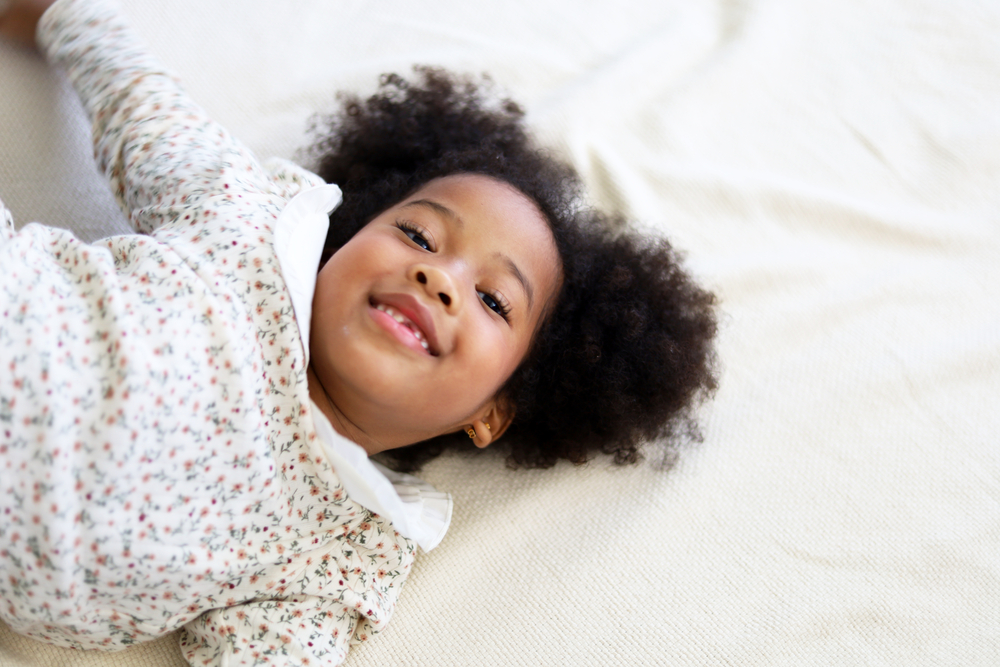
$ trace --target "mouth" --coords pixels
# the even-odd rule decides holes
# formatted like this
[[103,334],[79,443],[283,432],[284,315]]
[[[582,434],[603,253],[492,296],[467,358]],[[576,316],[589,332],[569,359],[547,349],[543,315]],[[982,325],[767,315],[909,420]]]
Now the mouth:
[[422,305],[411,297],[399,295],[381,300],[369,299],[369,305],[376,312],[371,314],[377,323],[396,337],[401,343],[415,351],[433,356],[439,356],[434,333],[433,321]]

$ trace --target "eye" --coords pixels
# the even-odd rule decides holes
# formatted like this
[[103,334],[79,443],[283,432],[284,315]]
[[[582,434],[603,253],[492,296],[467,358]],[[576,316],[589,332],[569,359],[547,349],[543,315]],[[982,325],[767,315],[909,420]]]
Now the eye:
[[419,247],[427,251],[434,252],[430,243],[424,235],[424,231],[409,221],[397,221],[396,226],[414,243]]
[[495,312],[507,321],[510,310],[509,306],[497,295],[496,296],[477,290],[477,294],[487,307]]

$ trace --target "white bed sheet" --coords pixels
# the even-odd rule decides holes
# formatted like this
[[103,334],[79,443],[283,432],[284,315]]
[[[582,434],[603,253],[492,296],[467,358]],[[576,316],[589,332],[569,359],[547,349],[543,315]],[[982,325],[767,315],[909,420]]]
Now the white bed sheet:
[[[509,471],[495,452],[473,459],[447,456],[426,467],[424,478],[455,495],[455,521],[441,548],[420,558],[388,630],[350,654],[348,665],[953,665],[962,667],[1000,665],[1000,29],[1000,3],[983,0],[843,0],[837,3],[755,0],[423,2],[400,0],[127,0],[124,5],[141,33],[202,104],[262,156],[295,157],[311,112],[331,107],[335,90],[372,91],[378,74],[424,63],[490,74],[524,104],[538,136],[575,162],[598,205],[625,213],[688,251],[690,267],[721,297],[721,390],[703,412],[705,442],[684,452],[670,473],[656,467],[656,449],[640,466],[616,469],[604,460],[545,471]],[[128,229],[91,161],[87,124],[66,82],[31,55],[0,44],[0,195],[19,220],[70,226],[87,240]],[[114,654],[71,652],[20,638],[0,625],[0,667],[183,665],[174,636]]]

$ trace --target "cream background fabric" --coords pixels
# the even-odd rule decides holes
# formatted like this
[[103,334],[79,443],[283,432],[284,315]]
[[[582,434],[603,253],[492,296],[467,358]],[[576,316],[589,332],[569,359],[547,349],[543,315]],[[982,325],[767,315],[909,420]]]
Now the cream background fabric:
[[[439,548],[419,559],[387,632],[351,653],[348,665],[928,665],[1000,665],[1000,4],[986,0],[845,0],[835,3],[753,0],[411,2],[404,0],[125,0],[126,11],[156,52],[209,111],[262,156],[296,157],[310,113],[331,106],[335,90],[372,91],[377,74],[424,63],[490,74],[526,107],[540,138],[570,158],[584,174],[595,202],[665,233],[688,252],[691,268],[721,296],[721,390],[703,412],[705,442],[682,453],[673,471],[659,470],[655,448],[640,466],[616,470],[603,460],[545,471],[509,472],[496,452],[472,459],[445,457],[424,470],[426,480],[455,496],[453,526]],[[30,55],[0,44],[0,194],[20,225],[30,220],[70,226],[88,240],[127,229],[90,158],[88,125],[61,76]],[[4,667],[182,665],[173,636],[114,655],[70,652],[22,639],[0,626],[0,664]]]

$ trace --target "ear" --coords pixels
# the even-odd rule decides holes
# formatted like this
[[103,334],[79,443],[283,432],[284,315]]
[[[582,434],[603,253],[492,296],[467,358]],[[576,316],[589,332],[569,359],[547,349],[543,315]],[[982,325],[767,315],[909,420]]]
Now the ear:
[[482,408],[471,421],[463,426],[463,430],[470,435],[477,447],[484,448],[500,437],[510,425],[514,416],[514,409],[501,399],[495,398]]

